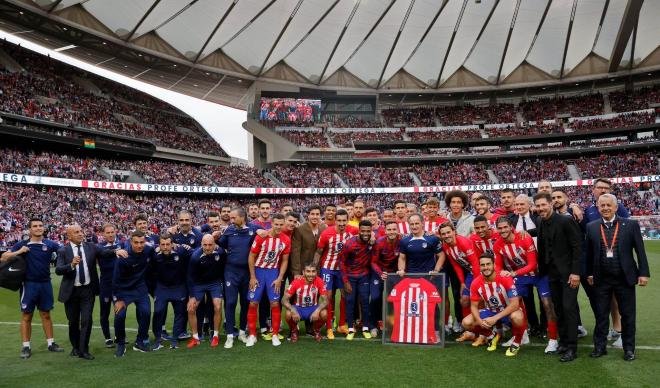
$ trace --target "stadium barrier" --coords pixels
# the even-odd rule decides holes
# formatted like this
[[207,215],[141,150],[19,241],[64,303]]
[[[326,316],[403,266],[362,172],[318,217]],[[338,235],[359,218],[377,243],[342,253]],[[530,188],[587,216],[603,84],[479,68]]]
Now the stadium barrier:
[[[95,189],[119,191],[142,192],[211,194],[304,195],[368,194],[413,193],[423,193],[446,192],[454,190],[471,191],[496,191],[508,188],[516,190],[531,189],[537,188],[539,182],[519,182],[509,183],[439,186],[385,187],[332,187],[326,188],[304,187],[259,187],[255,188],[247,187],[206,186],[136,183],[85,180],[38,176],[0,172],[0,182],[23,184]],[[646,176],[618,177],[610,178],[614,184],[634,184],[660,181],[660,175],[644,175]],[[551,181],[553,187],[592,186],[594,179],[585,179],[583,180]]]

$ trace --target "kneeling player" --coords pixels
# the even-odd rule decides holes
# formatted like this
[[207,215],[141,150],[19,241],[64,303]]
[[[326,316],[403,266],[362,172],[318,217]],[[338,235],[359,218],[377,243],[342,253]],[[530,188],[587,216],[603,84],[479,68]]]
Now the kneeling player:
[[[292,342],[297,342],[298,338],[298,323],[302,320],[307,320],[312,321],[314,337],[317,342],[321,340],[320,329],[327,318],[327,312],[328,300],[323,282],[317,275],[317,270],[314,264],[310,263],[305,266],[303,273],[303,278],[299,278],[294,280],[286,291],[282,300],[282,305],[288,309],[285,315],[286,321],[290,328]],[[295,295],[295,304],[291,305],[290,298]]]
[[[462,322],[463,326],[470,331],[484,335],[488,338],[488,351],[496,350],[498,342],[501,338],[501,330],[494,331],[496,325],[501,324],[511,325],[514,336],[514,341],[506,352],[506,357],[516,356],[519,350],[523,335],[526,328],[526,322],[514,282],[511,277],[503,277],[496,273],[493,254],[485,253],[479,257],[479,266],[481,275],[474,279],[471,285],[470,295],[471,305],[471,314],[465,317]],[[479,305],[483,301],[485,309],[479,309]]]
[[214,310],[214,316],[213,321],[214,329],[211,347],[217,347],[219,343],[219,328],[221,324],[222,316],[221,312],[223,296],[223,284],[221,280],[221,272],[224,259],[224,250],[216,245],[212,235],[208,234],[202,238],[202,246],[194,251],[190,259],[188,270],[188,281],[189,299],[187,308],[188,314],[188,318],[193,334],[187,346],[190,349],[200,344],[197,322],[197,317],[196,312],[199,305],[202,301],[207,293],[211,296]]
[[247,317],[248,321],[249,336],[246,343],[247,347],[254,346],[257,341],[256,332],[257,317],[261,298],[265,292],[270,302],[272,321],[272,345],[278,347],[281,343],[279,337],[281,314],[279,302],[280,289],[287,269],[291,243],[289,237],[282,232],[286,218],[280,214],[275,214],[272,218],[272,227],[265,237],[257,236],[254,241],[248,259],[248,263],[250,274],[250,290],[248,296],[250,303]]

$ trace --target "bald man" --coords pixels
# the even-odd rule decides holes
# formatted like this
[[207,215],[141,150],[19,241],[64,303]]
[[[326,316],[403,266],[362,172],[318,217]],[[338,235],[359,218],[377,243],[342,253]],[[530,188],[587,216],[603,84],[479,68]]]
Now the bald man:
[[66,316],[69,322],[69,337],[72,347],[71,356],[93,361],[94,357],[89,352],[89,343],[92,326],[92,314],[95,300],[95,296],[99,294],[99,280],[97,272],[97,258],[105,255],[104,259],[112,258],[116,252],[112,250],[98,250],[95,244],[83,241],[84,233],[79,225],[69,225],[66,230],[68,243],[57,251],[57,259],[56,274],[62,276],[58,299],[60,302],[64,303]]

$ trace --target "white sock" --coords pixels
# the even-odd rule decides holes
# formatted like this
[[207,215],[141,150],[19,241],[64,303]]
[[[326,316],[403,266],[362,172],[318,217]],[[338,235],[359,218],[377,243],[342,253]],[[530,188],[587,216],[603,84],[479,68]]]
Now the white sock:
[[26,341],[24,342],[23,343],[23,347],[26,347],[31,348],[31,344],[30,341]]
[[199,336],[198,333],[194,333],[193,336],[194,339],[199,340]]
[[239,335],[245,335],[246,334],[245,330],[239,330]]
[[363,326],[362,331],[369,331],[369,328],[365,326]]
[[49,338],[48,340],[47,338],[47,342],[48,346],[50,346],[54,343],[54,339],[53,338]]
[[266,328],[260,328],[260,333],[262,333],[262,334],[267,332],[268,329]]
[[355,331],[355,329],[351,327],[351,328],[348,329],[349,333],[354,333]]
[[216,337],[220,336],[219,335],[219,332],[215,330],[213,332],[213,336]]

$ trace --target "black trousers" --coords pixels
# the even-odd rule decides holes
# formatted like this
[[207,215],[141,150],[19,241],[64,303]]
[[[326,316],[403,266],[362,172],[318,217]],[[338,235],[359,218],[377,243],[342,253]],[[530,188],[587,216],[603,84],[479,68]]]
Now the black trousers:
[[559,340],[559,345],[570,349],[577,352],[577,329],[578,325],[577,302],[577,298],[578,288],[570,288],[566,279],[550,278],[550,286],[552,295],[552,299],[557,317]]
[[[586,276],[581,276],[581,285],[584,291],[588,298],[595,320],[597,320],[597,305],[595,295],[594,287],[589,284],[587,280]],[[579,324],[582,325],[581,312],[579,305],[577,306],[578,320]]]
[[593,288],[597,306],[596,317],[596,323],[593,336],[594,342],[594,346],[599,349],[605,349],[607,342],[607,335],[609,328],[609,318],[611,307],[612,296],[616,298],[621,316],[622,331],[621,336],[624,351],[635,351],[636,315],[636,305],[635,286],[630,286],[625,280],[623,274],[616,275],[610,274],[604,274],[597,282]]
[[64,303],[65,307],[65,311],[69,324],[69,339],[72,347],[82,353],[89,353],[89,344],[92,326],[92,314],[95,301],[95,297],[91,285],[84,286],[74,287],[72,294],[68,301]]

